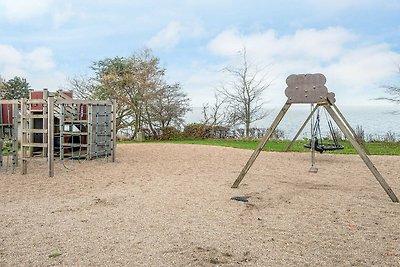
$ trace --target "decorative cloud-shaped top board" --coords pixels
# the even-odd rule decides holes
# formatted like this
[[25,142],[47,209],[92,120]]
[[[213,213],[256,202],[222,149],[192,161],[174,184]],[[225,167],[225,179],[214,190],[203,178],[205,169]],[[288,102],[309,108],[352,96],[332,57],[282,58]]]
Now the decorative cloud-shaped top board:
[[333,103],[335,102],[334,93],[329,93],[327,87],[325,86],[326,80],[325,76],[322,74],[316,73],[318,74],[293,74],[289,76],[286,80],[288,86],[285,91],[285,93],[288,98],[288,103],[315,103],[328,102]]

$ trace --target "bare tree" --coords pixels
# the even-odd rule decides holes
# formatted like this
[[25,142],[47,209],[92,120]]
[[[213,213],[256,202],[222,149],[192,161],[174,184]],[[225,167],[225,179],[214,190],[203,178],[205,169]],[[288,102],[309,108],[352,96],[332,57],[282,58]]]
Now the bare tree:
[[[398,85],[385,85],[381,87],[384,88],[387,95],[388,96],[376,98],[376,100],[383,100],[387,101],[400,105],[400,86]],[[395,111],[392,113],[399,114],[400,114],[400,111]],[[400,75],[400,65],[398,68],[398,72]]]
[[210,103],[204,104],[203,104],[202,108],[202,112],[203,118],[201,122],[206,125],[215,126],[223,126],[228,125],[228,115],[224,106],[225,102],[226,102],[224,98],[221,99],[221,96],[216,92],[214,96],[214,102],[210,107]]
[[191,110],[190,104],[190,100],[182,89],[180,84],[176,83],[171,85],[165,83],[162,84],[153,91],[153,94],[146,98],[144,109],[144,120],[146,124],[150,129],[154,137],[158,138],[157,130],[161,130],[167,127],[171,127],[180,128],[184,122],[184,117],[187,112]]
[[89,78],[83,75],[79,75],[69,78],[68,77],[69,86],[73,92],[74,96],[80,99],[90,100],[94,100],[97,98],[96,95],[96,85],[92,78]]
[[229,119],[232,125],[244,124],[245,128],[245,133],[246,137],[249,137],[251,124],[266,117],[269,113],[262,107],[265,103],[262,99],[262,95],[266,89],[270,86],[271,82],[266,82],[266,73],[263,74],[264,69],[260,69],[256,66],[252,66],[249,62],[247,57],[246,48],[243,48],[240,52],[242,62],[240,66],[226,67],[224,70],[232,77],[232,81],[218,89],[219,93],[224,96],[227,106],[227,110],[229,115]]

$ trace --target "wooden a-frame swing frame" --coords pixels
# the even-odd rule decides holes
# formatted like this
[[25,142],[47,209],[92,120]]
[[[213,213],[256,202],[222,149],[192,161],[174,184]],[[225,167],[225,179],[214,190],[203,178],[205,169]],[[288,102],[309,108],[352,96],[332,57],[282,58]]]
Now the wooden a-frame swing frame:
[[[318,91],[321,84],[324,85],[325,81],[325,77],[321,74],[323,78],[318,77],[317,82],[315,81],[315,77],[311,77],[317,74],[303,74],[299,75],[293,75],[289,76],[287,82],[289,86],[286,90],[287,92],[291,85],[290,82],[291,76],[300,76],[302,79],[299,84],[298,78],[294,86],[296,95],[292,98],[290,93],[286,93],[288,99],[260,141],[257,148],[255,149],[232,186],[232,188],[237,188],[257,158],[292,104],[301,103],[314,103],[316,105],[287,148],[288,151],[318,107],[324,108],[335,122],[357,152],[376,179],[393,202],[399,202],[399,200],[391,188],[387,183],[381,174],[369,158],[366,150],[362,144],[358,142],[354,131],[338,108],[334,103],[334,95],[329,97],[329,94],[322,96],[321,91]],[[310,88],[316,90],[316,94],[320,96],[318,101],[314,101],[309,98]],[[312,82],[304,80],[310,77],[314,79]],[[298,77],[291,78],[294,80]]]

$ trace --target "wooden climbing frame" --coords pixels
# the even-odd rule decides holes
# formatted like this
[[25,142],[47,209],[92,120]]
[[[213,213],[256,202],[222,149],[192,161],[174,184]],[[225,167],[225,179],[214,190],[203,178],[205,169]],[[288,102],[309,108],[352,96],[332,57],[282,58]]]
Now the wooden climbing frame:
[[[12,107],[12,116],[4,119],[8,124],[1,125],[0,146],[4,147],[6,135],[9,144],[11,139],[13,143],[13,153],[0,153],[0,165],[3,160],[4,156],[12,157],[13,171],[18,164],[18,142],[21,142],[21,160],[22,174],[27,174],[29,162],[36,157],[47,158],[48,166],[48,173],[50,177],[54,176],[54,159],[67,160],[85,160],[105,158],[110,162],[115,162],[116,138],[116,130],[115,101],[78,100],[72,98],[72,93],[60,91],[54,93],[45,90],[38,92],[31,92],[29,99],[25,99],[9,101],[0,101],[1,107],[7,105]],[[13,134],[3,135],[3,129],[9,129]],[[17,136],[20,128],[20,138]]]

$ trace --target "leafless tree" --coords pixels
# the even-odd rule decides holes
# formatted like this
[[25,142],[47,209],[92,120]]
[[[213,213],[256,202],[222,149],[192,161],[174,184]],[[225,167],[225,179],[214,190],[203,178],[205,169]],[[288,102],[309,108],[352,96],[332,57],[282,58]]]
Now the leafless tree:
[[249,137],[251,124],[266,117],[268,113],[263,107],[265,103],[262,99],[262,96],[265,90],[270,86],[271,82],[268,82],[266,78],[265,68],[261,69],[249,63],[245,47],[239,53],[241,57],[241,62],[240,66],[230,66],[223,69],[232,77],[232,80],[217,90],[223,96],[227,106],[227,111],[229,115],[229,120],[232,125],[236,125],[243,124],[245,127],[245,133],[246,137]]
[[95,84],[92,79],[87,77],[83,75],[78,75],[73,77],[68,78],[69,86],[70,87],[66,89],[71,89],[73,92],[74,97],[79,98],[77,99],[93,100],[96,98],[94,94],[95,90],[94,91]]
[[203,104],[202,108],[202,112],[203,118],[201,122],[206,125],[213,126],[224,126],[228,125],[228,115],[224,106],[226,101],[216,92],[214,96],[214,104],[213,102],[211,106],[209,103]]
[[[400,86],[398,85],[385,85],[381,87],[384,88],[387,96],[376,98],[376,100],[383,100],[387,101],[400,105]],[[395,111],[392,113],[399,114],[400,114],[400,111]],[[398,68],[398,72],[400,75],[400,65]]]

